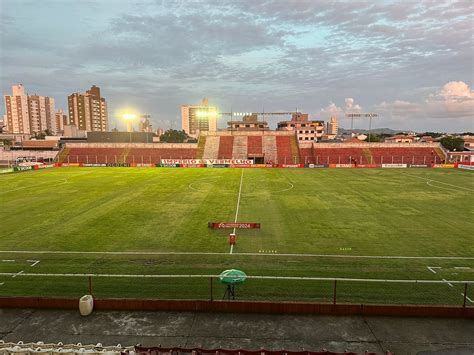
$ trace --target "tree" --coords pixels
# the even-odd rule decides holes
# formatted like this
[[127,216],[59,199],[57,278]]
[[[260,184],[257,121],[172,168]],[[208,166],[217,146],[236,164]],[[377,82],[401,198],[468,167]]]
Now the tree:
[[8,139],[1,139],[0,142],[0,146],[10,146],[12,145],[12,141]]
[[450,151],[455,151],[453,150],[459,151],[463,151],[464,149],[464,140],[460,137],[446,136],[441,139],[440,142],[443,146],[445,148]]
[[371,133],[369,134],[368,134],[366,139],[364,140],[367,142],[380,142],[382,140],[380,135]]
[[166,131],[160,137],[160,142],[171,143],[182,143],[186,141],[189,137],[187,135],[184,131],[185,130],[178,130],[170,129]]
[[442,136],[442,133],[434,132],[426,132],[425,131],[424,136],[429,136],[433,138],[438,138]]
[[34,138],[40,140],[46,139],[45,138],[46,134],[43,132],[34,132]]

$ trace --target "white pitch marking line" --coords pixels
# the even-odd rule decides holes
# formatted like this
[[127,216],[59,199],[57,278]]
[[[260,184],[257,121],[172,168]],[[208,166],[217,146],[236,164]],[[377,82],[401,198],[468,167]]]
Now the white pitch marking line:
[[27,262],[32,263],[30,266],[30,267],[34,267],[36,265],[41,261],[39,260],[27,260]]
[[[249,253],[234,253],[234,255],[245,256],[255,256],[260,255],[264,256],[285,257],[316,257],[339,258],[351,258],[382,259],[396,259],[445,260],[474,260],[474,257],[452,256],[391,256],[369,255],[350,255],[328,254],[314,254],[292,253],[269,254]],[[71,254],[94,255],[226,255],[229,253],[217,252],[160,252],[130,251],[126,252],[118,251],[51,251],[5,250],[0,250],[0,253],[23,254],[51,254],[66,255]]]
[[447,283],[450,287],[453,287],[453,285],[445,279],[443,278],[442,280]]
[[0,286],[4,285],[4,282],[2,282],[1,284],[0,282]]
[[25,272],[23,270],[19,272],[13,275],[12,274],[12,278],[14,278],[18,276],[23,273]]
[[448,188],[440,186],[432,185],[431,182],[435,182],[435,180],[430,180],[426,182],[427,185],[431,187],[436,187],[434,188],[442,189],[450,191],[453,191],[453,188]]
[[441,267],[436,267],[432,266],[434,267],[427,266],[427,269],[431,271],[432,273],[437,274],[437,272],[433,269],[441,269]]
[[[474,303],[474,301],[468,297],[466,295],[466,298],[469,302]],[[464,294],[463,295],[464,297]]]
[[[16,274],[14,273],[0,273],[0,276],[14,276],[22,274],[22,276],[35,277],[96,277],[110,278],[112,277],[123,278],[201,278],[220,277],[220,275],[203,275],[201,274],[189,275],[148,274],[105,274],[83,273],[24,273],[22,271]],[[416,283],[439,284],[443,284],[445,281],[437,280],[390,279],[337,278],[313,277],[283,276],[253,276],[248,275],[247,279],[260,279],[283,280],[306,280],[315,281],[319,280],[323,281],[326,280],[349,281],[397,283]],[[448,281],[454,284],[474,284],[474,280],[462,280],[460,281]]]
[[[429,179],[405,173],[405,175],[416,178],[424,180],[428,182],[435,182],[453,187],[457,188],[458,189],[462,189],[470,191],[474,191],[474,189],[467,188],[462,186],[459,186],[443,182],[437,180]],[[432,186],[431,184],[430,186]]]
[[454,269],[465,270],[467,270],[471,268],[469,267],[454,267]]
[[[241,171],[241,175],[239,191],[236,209],[235,220],[234,218],[234,223],[237,223],[238,216],[240,204],[241,195],[243,180],[244,170],[242,167]],[[233,245],[231,245],[229,254],[230,253],[231,255],[233,252]],[[236,229],[234,226],[233,231],[234,236],[236,233]]]
[[0,260],[3,262],[15,262],[15,260]]

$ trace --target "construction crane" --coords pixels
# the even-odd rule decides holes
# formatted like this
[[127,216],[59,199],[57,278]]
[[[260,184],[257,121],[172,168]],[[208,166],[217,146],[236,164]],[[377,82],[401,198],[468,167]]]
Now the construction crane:
[[242,116],[259,115],[263,116],[282,115],[290,115],[299,113],[301,112],[295,111],[293,112],[219,112],[219,115],[228,116]]

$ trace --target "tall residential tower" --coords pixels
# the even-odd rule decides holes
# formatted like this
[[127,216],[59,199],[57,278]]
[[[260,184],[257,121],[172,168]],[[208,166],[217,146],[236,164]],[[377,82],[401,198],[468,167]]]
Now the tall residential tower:
[[108,131],[108,121],[107,104],[105,98],[101,97],[100,92],[100,88],[94,85],[84,93],[74,93],[68,96],[69,118],[69,123],[75,125],[79,130],[88,131]]
[[209,106],[208,99],[205,98],[200,105],[181,105],[182,129],[191,137],[197,138],[200,131],[208,131],[213,132],[217,131],[217,108],[213,106]]
[[48,130],[53,134],[57,133],[56,123],[55,118],[54,99],[46,96],[32,95],[26,94],[22,84],[12,86],[12,95],[4,95],[5,107],[5,131],[9,133],[16,133],[31,134],[43,132]]

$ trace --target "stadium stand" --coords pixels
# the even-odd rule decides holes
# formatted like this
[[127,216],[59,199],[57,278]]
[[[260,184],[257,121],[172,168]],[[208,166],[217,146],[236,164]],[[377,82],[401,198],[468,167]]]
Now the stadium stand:
[[447,154],[439,144],[430,142],[424,143],[324,143],[298,142],[295,135],[278,132],[217,132],[200,136],[198,144],[138,143],[67,143],[59,154],[58,162],[67,163],[101,164],[116,163],[139,163],[156,164],[162,159],[259,159],[269,162],[280,164],[400,164],[433,164],[445,162],[447,158]]
[[248,147],[247,142],[248,144],[247,136],[239,135],[234,138],[234,143],[233,148],[232,155],[234,159],[247,159]]
[[300,153],[302,161],[307,164],[398,164],[402,163],[409,164],[423,164],[442,163],[446,158],[445,153],[439,143],[414,143],[410,144],[402,143],[335,143],[321,143],[307,144],[300,144]]
[[[161,159],[195,159],[197,154],[197,144],[136,144],[132,143],[118,144],[102,144],[72,143],[67,145],[60,154],[58,162],[63,163],[105,164],[112,163],[142,163],[155,164],[159,163]],[[117,146],[115,147],[103,147],[108,145]]]
[[213,136],[209,135],[206,139],[205,146],[204,145],[203,159],[217,159],[219,150],[220,138],[219,136]]
[[218,158],[221,159],[232,159],[234,137],[232,136],[221,136],[220,139],[219,149],[218,154]]
[[8,150],[0,149],[0,166],[7,166],[14,165],[17,161],[22,160],[32,160],[42,162],[42,161],[47,162],[54,161],[58,155],[58,151],[46,150],[48,151],[34,150]]
[[[144,347],[139,345],[133,346],[123,346],[119,344],[115,346],[104,346],[100,343],[93,345],[84,345],[80,343],[75,344],[51,343],[45,343],[41,342],[29,343],[17,342],[19,343],[5,342],[0,339],[0,354],[5,355],[39,355],[37,354],[46,355],[80,355],[78,354],[98,355],[102,354],[107,355],[129,354],[132,355],[231,355],[343,355],[341,354],[350,355],[377,355],[377,353],[371,352],[358,353],[346,351],[347,352],[333,352],[323,349],[320,351],[299,351],[277,350],[267,350],[263,349],[257,350],[246,350],[242,349],[230,350],[224,349],[186,348],[174,347],[170,348],[160,347]],[[389,351],[379,354],[392,355]]]
[[17,342],[19,343],[5,342],[0,339],[0,354],[3,355],[30,355],[37,354],[46,355],[59,355],[59,354],[63,355],[67,354],[69,355],[84,354],[92,355],[105,354],[109,355],[128,354],[136,354],[135,346],[124,347],[119,344],[115,346],[103,346],[99,343],[94,345],[84,345],[80,343],[74,344],[52,343],[37,342],[29,343]]
[[197,152],[196,155],[197,159],[202,159],[203,157],[206,141],[207,136],[200,135],[202,136],[199,136]]
[[441,159],[433,147],[419,147],[401,148],[396,147],[394,148],[372,148],[370,149],[374,162],[378,164],[389,163],[423,164],[440,163],[445,159]]
[[265,135],[262,137],[263,149],[263,153],[265,158],[265,162],[276,162],[277,160],[277,151],[276,140],[275,136],[269,135]]
[[316,164],[349,164],[353,163],[362,164],[369,164],[364,155],[363,149],[359,148],[327,148],[323,149],[315,148],[313,156]]
[[262,136],[249,136],[247,137],[248,141],[247,143],[248,147],[248,155],[251,156],[261,156],[263,155],[262,144]]
[[[154,347],[146,347],[136,346],[135,351],[137,355],[163,355],[167,354],[172,355],[185,355],[189,354],[196,355],[267,355],[337,355],[341,354],[350,355],[356,355],[360,354],[371,355],[377,355],[377,353],[371,352],[358,353],[346,351],[347,352],[333,352],[323,349],[320,351],[299,351],[277,350],[267,350],[263,349],[250,351],[252,350],[236,349],[237,350],[216,349],[190,348],[182,348],[176,347],[172,348]],[[389,351],[382,353],[386,355],[392,355]]]

